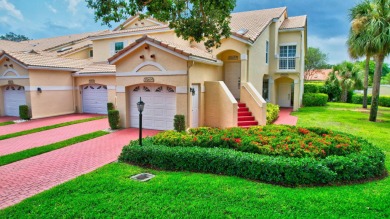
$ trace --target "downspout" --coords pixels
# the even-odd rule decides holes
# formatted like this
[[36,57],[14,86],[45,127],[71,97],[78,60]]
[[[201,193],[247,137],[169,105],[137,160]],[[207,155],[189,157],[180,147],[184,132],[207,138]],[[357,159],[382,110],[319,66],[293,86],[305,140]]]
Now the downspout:
[[74,113],[77,113],[76,104],[76,97],[75,92],[77,91],[75,85],[75,81],[76,77],[72,76],[72,89],[73,105]]
[[302,101],[304,90],[304,74],[305,56],[305,47],[306,49],[305,40],[305,32],[303,29],[301,32],[301,64],[300,81],[300,89],[299,102],[299,106],[297,107],[301,107],[302,103]]
[[187,96],[187,127],[191,127],[191,122],[190,118],[191,114],[191,96],[189,90],[191,86],[190,68],[193,66],[194,66],[195,62],[193,61],[191,62],[187,62],[187,92],[186,90]]

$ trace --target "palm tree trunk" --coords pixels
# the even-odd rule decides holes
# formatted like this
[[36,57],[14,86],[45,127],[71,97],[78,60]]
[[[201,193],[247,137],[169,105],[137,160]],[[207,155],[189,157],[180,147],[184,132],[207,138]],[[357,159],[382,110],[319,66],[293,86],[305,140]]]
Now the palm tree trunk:
[[379,102],[380,86],[380,82],[382,73],[382,69],[385,55],[383,54],[378,54],[376,58],[375,57],[376,64],[374,76],[373,80],[372,99],[370,114],[369,121],[371,121],[376,122],[378,109]]
[[341,102],[346,103],[347,101],[348,94],[348,90],[343,86],[342,87]]
[[370,56],[368,55],[366,55],[365,71],[364,84],[364,89],[363,104],[363,108],[367,108],[367,101],[368,85],[369,68],[370,58]]

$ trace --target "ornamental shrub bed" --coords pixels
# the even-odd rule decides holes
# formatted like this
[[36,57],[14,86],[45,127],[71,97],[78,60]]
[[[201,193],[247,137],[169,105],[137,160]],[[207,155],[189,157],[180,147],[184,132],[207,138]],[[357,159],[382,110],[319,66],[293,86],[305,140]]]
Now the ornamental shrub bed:
[[323,93],[325,90],[324,86],[326,85],[322,83],[304,83],[304,93]]
[[304,93],[303,96],[303,104],[305,107],[312,106],[325,106],[328,100],[328,96],[327,94],[317,93]]
[[301,128],[293,126],[281,125],[272,125],[268,126],[257,126],[246,129],[240,128],[235,128],[223,129],[204,127],[202,128],[190,129],[188,133],[183,132],[169,131],[163,132],[158,134],[151,139],[153,145],[164,145],[170,147],[200,147],[211,148],[215,147],[232,149],[238,151],[274,156],[295,157],[303,157],[324,158],[331,155],[335,155],[344,156],[354,152],[360,152],[363,145],[369,144],[360,138],[348,134],[336,132],[320,128]]
[[[379,99],[379,106],[388,107],[390,107],[390,96],[380,96]],[[363,100],[363,95],[361,94],[354,94],[352,97],[352,103],[358,104],[362,104]],[[367,95],[367,102],[370,106],[371,105],[372,97],[372,95]]]
[[187,171],[202,172],[235,176],[271,183],[291,186],[304,185],[330,184],[342,182],[348,182],[382,176],[385,172],[385,155],[377,148],[365,142],[360,151],[351,153],[345,156],[338,156],[334,155],[321,159],[312,158],[312,157],[299,158],[279,156],[270,156],[237,151],[226,148],[178,147],[171,147],[163,145],[154,145],[152,138],[144,140],[144,146],[139,146],[137,141],[131,142],[129,146],[124,147],[119,158],[120,161],[148,167],[178,171]]
[[271,124],[279,117],[279,113],[280,111],[279,106],[271,103],[267,103],[267,108],[266,117],[267,125]]

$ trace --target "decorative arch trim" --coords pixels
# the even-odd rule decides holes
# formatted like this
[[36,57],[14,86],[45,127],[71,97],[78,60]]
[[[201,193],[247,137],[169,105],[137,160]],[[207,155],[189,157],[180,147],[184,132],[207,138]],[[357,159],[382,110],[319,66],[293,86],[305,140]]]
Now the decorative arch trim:
[[3,75],[1,76],[6,77],[7,74],[10,73],[10,72],[15,74],[17,76],[15,77],[20,77],[19,73],[15,70],[13,69],[7,69],[3,74]]
[[163,72],[167,72],[167,70],[160,64],[156,62],[152,61],[146,61],[140,64],[136,67],[134,69],[132,72],[137,72],[142,68],[146,66],[153,66],[157,68],[161,71]]

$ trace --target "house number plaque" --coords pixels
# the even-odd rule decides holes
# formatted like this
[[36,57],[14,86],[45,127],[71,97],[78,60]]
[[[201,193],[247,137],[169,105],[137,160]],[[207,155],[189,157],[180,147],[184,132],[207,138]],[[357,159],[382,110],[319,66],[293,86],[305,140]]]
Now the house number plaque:
[[154,82],[154,78],[152,77],[145,77],[144,80],[145,84],[146,82],[153,83]]
[[90,79],[89,82],[89,84],[95,84],[95,80],[94,79]]
[[8,85],[13,85],[14,83],[14,81],[12,80],[8,80]]

